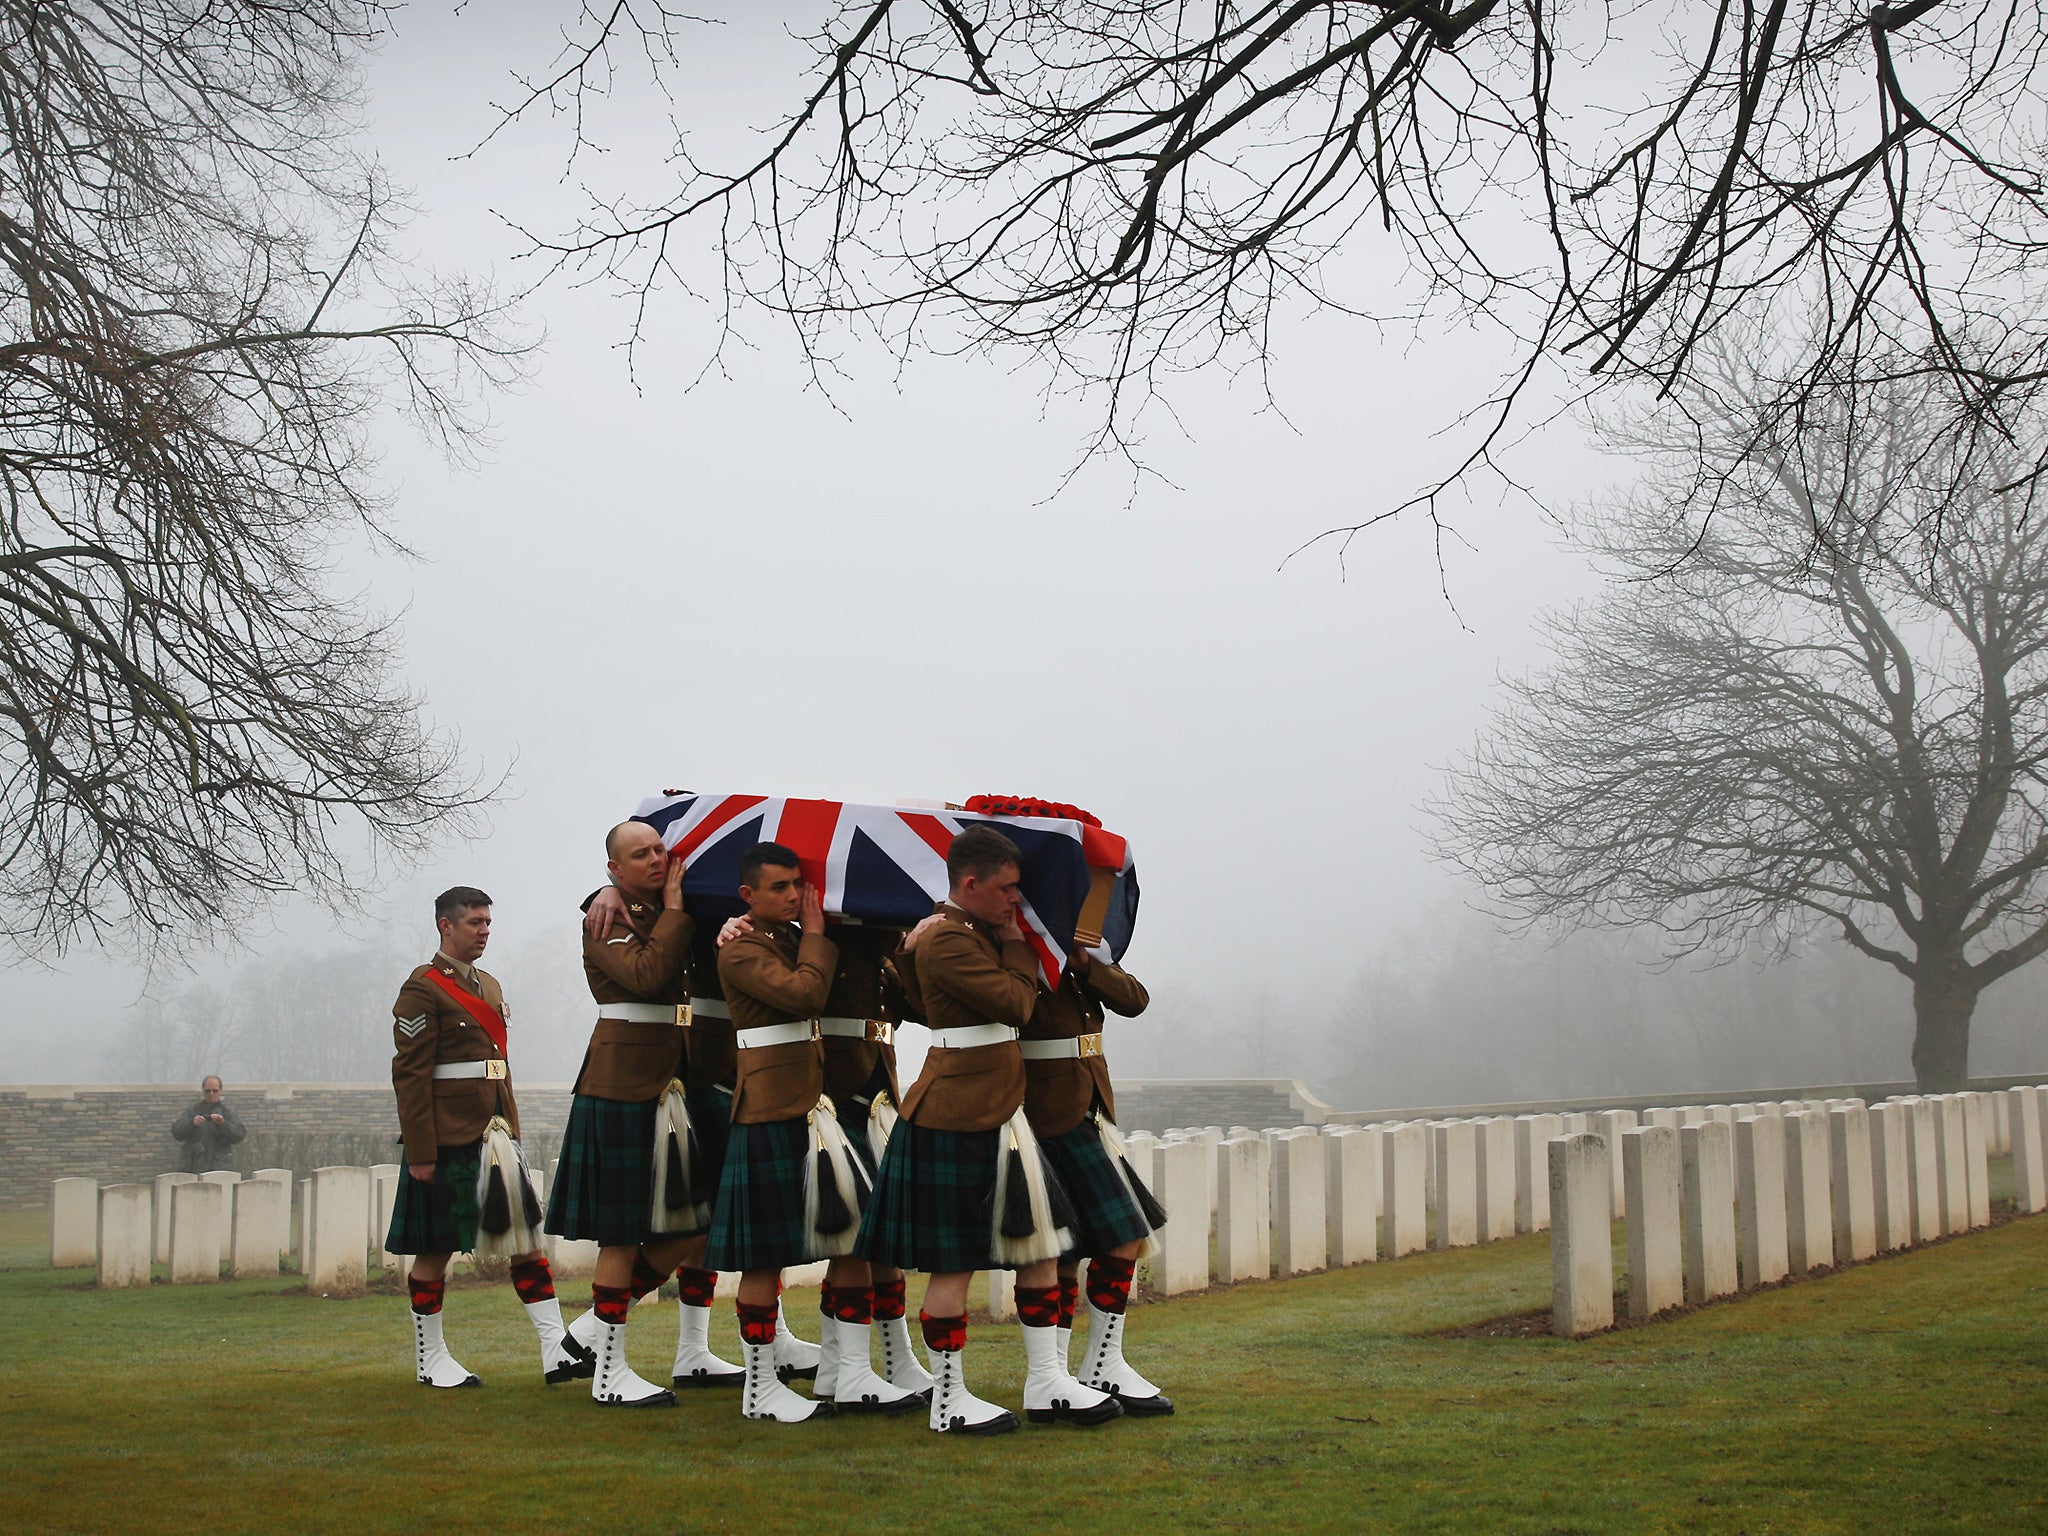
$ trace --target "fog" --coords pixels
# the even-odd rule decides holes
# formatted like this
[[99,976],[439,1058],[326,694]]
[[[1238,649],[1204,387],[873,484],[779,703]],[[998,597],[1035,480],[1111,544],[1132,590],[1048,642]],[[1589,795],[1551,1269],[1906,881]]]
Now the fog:
[[[526,389],[493,401],[491,443],[476,465],[448,465],[394,416],[384,437],[393,537],[417,558],[353,549],[337,582],[405,615],[407,676],[482,766],[509,774],[487,834],[412,870],[365,869],[361,912],[339,918],[286,905],[229,951],[144,975],[120,949],[31,956],[0,974],[0,1082],[381,1076],[396,985],[432,948],[431,893],[454,882],[482,885],[497,901],[490,954],[512,1002],[514,1074],[557,1083],[572,1077],[589,1024],[578,962],[577,903],[602,877],[602,834],[642,797],[668,786],[878,802],[1016,792],[1079,803],[1132,841],[1145,897],[1127,965],[1155,990],[1156,1009],[1110,1037],[1120,1076],[1299,1075],[1340,1106],[1909,1076],[1910,1010],[1895,976],[1823,946],[1786,965],[1652,972],[1644,942],[1503,937],[1428,853],[1423,802],[1486,716],[1496,674],[1533,665],[1531,617],[1592,587],[1537,503],[1487,479],[1447,507],[1454,538],[1413,516],[1362,537],[1341,566],[1327,547],[1284,558],[1318,531],[1384,508],[1457,461],[1465,439],[1435,435],[1492,382],[1509,355],[1486,330],[1389,333],[1332,314],[1288,313],[1274,334],[1270,373],[1217,371],[1173,381],[1170,410],[1149,415],[1142,475],[1112,458],[1074,467],[1101,403],[1060,394],[1015,357],[920,357],[901,369],[883,349],[847,338],[827,391],[772,323],[754,323],[708,374],[711,314],[678,294],[659,297],[629,371],[630,307],[602,288],[551,283],[524,310],[546,339]],[[564,175],[561,126],[518,124],[475,153],[517,71],[544,67],[566,5],[409,9],[367,77],[376,149],[421,210],[407,237],[427,264],[492,272],[509,288],[536,277],[513,224],[559,230],[594,192],[658,184],[667,143],[661,99],[622,77],[606,153]],[[767,122],[791,96],[797,61],[765,3],[702,35],[676,110],[729,133]],[[1553,508],[1618,475],[1565,423],[1522,444],[1512,468]],[[2028,1068],[2028,973],[1986,997],[1974,1069]],[[1399,253],[1364,232],[1348,281],[1398,283]],[[703,291],[717,283],[699,232],[679,259]]]

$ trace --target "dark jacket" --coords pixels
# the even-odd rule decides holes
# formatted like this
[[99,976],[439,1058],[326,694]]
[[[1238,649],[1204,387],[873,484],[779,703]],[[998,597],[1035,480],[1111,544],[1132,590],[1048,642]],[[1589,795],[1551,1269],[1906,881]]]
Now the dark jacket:
[[[208,1105],[203,1098],[178,1116],[171,1128],[171,1135],[179,1144],[179,1170],[194,1174],[231,1169],[235,1166],[234,1146],[245,1139],[246,1130],[239,1116],[224,1100]],[[211,1114],[221,1115],[222,1124],[211,1123]],[[203,1126],[192,1124],[195,1115],[205,1119]]]

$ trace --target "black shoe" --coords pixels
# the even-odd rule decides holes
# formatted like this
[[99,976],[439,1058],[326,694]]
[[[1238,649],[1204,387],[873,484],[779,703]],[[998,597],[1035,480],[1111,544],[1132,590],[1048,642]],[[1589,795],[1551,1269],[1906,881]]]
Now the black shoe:
[[1061,1403],[1052,1407],[1027,1410],[1027,1418],[1034,1424],[1068,1423],[1080,1427],[1096,1427],[1122,1416],[1124,1409],[1118,1397],[1110,1396],[1100,1403],[1088,1408],[1077,1408]]
[[1019,1426],[1014,1414],[1006,1411],[1000,1415],[975,1424],[970,1424],[961,1418],[954,1418],[949,1424],[945,1433],[981,1437],[1004,1434],[1016,1430]]
[[814,1379],[817,1373],[817,1366],[799,1367],[780,1365],[775,1369],[778,1380],[785,1384],[799,1378]]
[[679,1390],[714,1388],[741,1388],[745,1380],[745,1370],[735,1368],[729,1373],[716,1373],[700,1368],[687,1376],[672,1376],[673,1386]]
[[930,1407],[928,1394],[923,1396],[912,1394],[901,1399],[885,1401],[866,1396],[857,1402],[840,1402],[832,1399],[836,1412],[845,1414],[895,1416]]
[[563,1342],[563,1348],[566,1358],[554,1368],[543,1373],[547,1384],[557,1384],[573,1380],[588,1380],[595,1376],[596,1364],[595,1353],[565,1335]]
[[667,1389],[660,1389],[644,1398],[629,1400],[616,1398],[595,1400],[600,1407],[619,1407],[639,1409],[654,1408],[673,1408],[677,1402],[674,1392]]
[[1115,1387],[1099,1388],[1108,1392],[1121,1404],[1124,1415],[1137,1417],[1171,1416],[1175,1411],[1173,1401],[1162,1393],[1140,1398],[1120,1395]]

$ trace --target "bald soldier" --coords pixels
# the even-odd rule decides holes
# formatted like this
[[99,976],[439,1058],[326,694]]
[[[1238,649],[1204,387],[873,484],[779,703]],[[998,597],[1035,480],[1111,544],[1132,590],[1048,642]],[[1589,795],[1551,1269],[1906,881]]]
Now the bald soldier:
[[705,1306],[692,1308],[685,1298],[674,1380],[695,1385],[738,1385],[742,1373],[710,1353],[703,1326],[713,1277],[696,1268],[704,1246],[704,1223],[693,1216],[690,1189],[665,1190],[664,1210],[655,1210],[655,1159],[664,1095],[687,1073],[691,920],[682,906],[683,859],[669,855],[654,827],[630,820],[613,827],[606,837],[607,868],[625,905],[619,931],[583,938],[583,965],[598,1017],[578,1075],[547,1219],[550,1234],[599,1244],[590,1311],[570,1331],[597,1356],[591,1396],[601,1406],[656,1407],[673,1405],[674,1392],[637,1376],[626,1360],[625,1333],[631,1300],[658,1287],[672,1270],[704,1292]]
[[[433,1388],[476,1387],[480,1379],[455,1360],[444,1343],[442,1312],[446,1269],[453,1254],[476,1248],[482,1143],[494,1120],[502,1118],[516,1140],[520,1127],[507,1056],[509,1012],[496,979],[476,967],[489,939],[492,900],[479,889],[458,886],[442,893],[434,905],[440,945],[435,956],[408,976],[394,1007],[392,1075],[406,1159],[385,1244],[387,1251],[415,1254],[409,1278],[417,1380]],[[543,1379],[552,1383],[591,1375],[595,1361],[565,1333],[547,1260],[536,1250],[511,1259],[510,1278],[540,1339]]]

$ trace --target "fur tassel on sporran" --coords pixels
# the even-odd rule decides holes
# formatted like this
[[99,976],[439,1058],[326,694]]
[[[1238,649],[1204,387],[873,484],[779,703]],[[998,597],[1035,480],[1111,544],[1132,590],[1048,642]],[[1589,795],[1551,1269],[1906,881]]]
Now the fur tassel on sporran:
[[1093,1117],[1106,1151],[1151,1230],[1147,1235],[1145,1249],[1139,1257],[1145,1259],[1156,1257],[1160,1249],[1156,1231],[1166,1223],[1167,1211],[1129,1163],[1126,1143],[1115,1123],[1097,1108]]
[[842,1127],[829,1097],[821,1096],[807,1123],[808,1137],[804,1171],[804,1227],[809,1261],[843,1257],[852,1251],[866,1203],[869,1186],[865,1171]]
[[685,1101],[682,1082],[672,1079],[658,1103],[654,1126],[654,1164],[648,1228],[653,1234],[686,1233],[703,1230],[709,1223],[711,1202],[701,1191],[707,1175]]
[[876,1168],[880,1167],[889,1139],[899,1119],[899,1114],[887,1091],[883,1090],[876,1093],[870,1105],[867,1126],[867,1138]]
[[1004,1267],[1017,1267],[1055,1258],[1073,1245],[1071,1203],[1048,1164],[1021,1107],[998,1133],[1000,1137],[996,1179],[985,1213],[990,1225],[990,1259]]
[[478,1257],[511,1257],[533,1252],[541,1247],[542,1209],[519,1143],[512,1137],[508,1121],[498,1116],[491,1121],[483,1139],[478,1179],[479,1228],[475,1252]]

